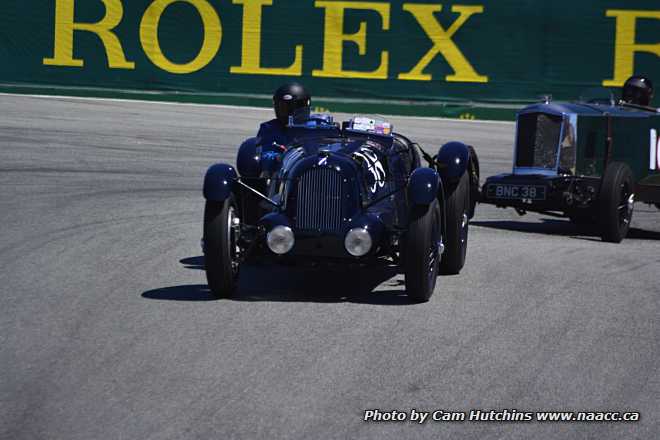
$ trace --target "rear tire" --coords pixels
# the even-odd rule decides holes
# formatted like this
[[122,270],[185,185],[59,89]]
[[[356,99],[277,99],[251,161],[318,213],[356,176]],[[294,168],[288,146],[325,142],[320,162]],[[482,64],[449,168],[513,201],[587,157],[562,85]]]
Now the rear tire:
[[627,234],[632,220],[634,197],[634,184],[633,175],[628,165],[620,162],[612,162],[606,169],[602,182],[599,198],[599,214],[601,226],[601,236],[604,242],[620,243]]
[[441,239],[441,220],[438,200],[434,200],[431,205],[414,207],[409,228],[403,239],[403,267],[405,275],[406,293],[415,302],[427,302],[434,291],[438,274],[440,256],[438,245]]
[[481,199],[480,174],[479,160],[474,147],[468,146],[470,161],[468,171],[470,174],[470,202],[469,219],[474,218],[477,203]]
[[237,229],[238,211],[232,195],[226,201],[220,202],[206,201],[204,224],[204,247],[206,276],[211,294],[216,298],[230,297],[236,289],[240,265],[238,259],[237,245],[238,233]]
[[442,274],[459,274],[464,265],[466,260],[468,239],[470,200],[469,181],[468,173],[464,173],[460,179],[458,184],[450,194],[446,197],[446,220],[445,249],[440,264],[440,270]]

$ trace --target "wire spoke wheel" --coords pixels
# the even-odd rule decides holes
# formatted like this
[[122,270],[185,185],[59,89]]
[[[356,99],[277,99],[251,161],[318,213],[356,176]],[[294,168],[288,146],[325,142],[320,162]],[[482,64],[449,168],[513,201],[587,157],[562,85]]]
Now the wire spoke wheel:
[[621,203],[618,207],[619,215],[619,221],[620,225],[629,224],[631,219],[634,203],[634,194],[631,194],[630,189],[625,183],[621,187]]
[[230,258],[232,271],[232,275],[237,275],[239,270],[240,265],[241,249],[239,245],[240,229],[240,219],[236,214],[236,210],[233,206],[229,206],[227,219],[228,223],[227,228],[228,236],[227,240],[230,245]]
[[236,288],[239,274],[242,252],[240,244],[241,223],[233,196],[223,202],[207,201],[205,210],[204,227],[204,246],[206,275],[210,291],[215,298],[222,298],[232,295]]

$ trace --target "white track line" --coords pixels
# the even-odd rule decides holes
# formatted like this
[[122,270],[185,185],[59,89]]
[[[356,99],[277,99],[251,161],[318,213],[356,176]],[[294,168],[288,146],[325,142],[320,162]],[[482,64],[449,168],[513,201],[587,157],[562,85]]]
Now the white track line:
[[[69,100],[88,101],[100,101],[124,103],[137,103],[182,106],[225,109],[244,109],[268,112],[272,112],[272,108],[264,107],[245,106],[221,104],[210,104],[192,103],[168,101],[148,100],[121,98],[83,97],[60,95],[25,94],[19,93],[4,93],[0,92],[0,96],[22,97],[20,96],[43,99]],[[487,124],[510,125],[515,123],[513,121],[479,120],[474,120],[453,118],[420,116],[398,115],[387,115],[396,118],[435,121],[441,121],[471,123]],[[345,112],[336,112],[340,114]]]

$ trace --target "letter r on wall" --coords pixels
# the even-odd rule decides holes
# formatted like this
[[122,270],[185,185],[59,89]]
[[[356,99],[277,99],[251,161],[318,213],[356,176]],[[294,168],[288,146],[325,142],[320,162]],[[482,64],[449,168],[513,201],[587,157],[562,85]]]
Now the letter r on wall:
[[642,44],[636,43],[636,30],[637,20],[643,18],[660,20],[660,10],[653,11],[645,10],[606,10],[606,17],[615,17],[616,21],[615,52],[614,57],[614,79],[603,81],[603,86],[610,87],[621,87],[629,77],[634,74],[634,58],[636,52],[645,52],[654,54],[660,57],[660,42],[653,44]]

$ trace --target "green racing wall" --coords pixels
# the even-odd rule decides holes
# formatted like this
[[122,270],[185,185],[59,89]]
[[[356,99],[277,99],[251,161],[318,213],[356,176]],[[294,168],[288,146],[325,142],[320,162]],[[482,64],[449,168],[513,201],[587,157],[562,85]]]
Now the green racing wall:
[[303,82],[312,92],[317,106],[332,111],[420,114],[467,118],[511,118],[520,105],[550,94],[556,99],[573,99],[590,87],[620,87],[632,73],[643,73],[660,83],[660,3],[643,0],[528,1],[523,0],[429,1],[239,0],[4,0],[0,8],[0,91],[145,98],[256,105],[268,105],[273,90],[288,79]]

